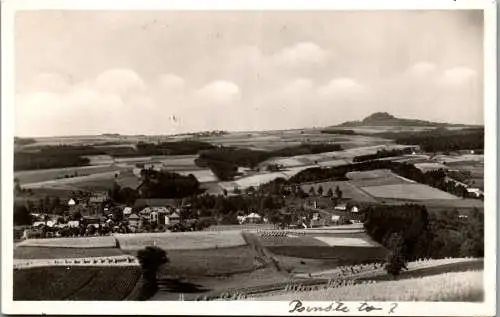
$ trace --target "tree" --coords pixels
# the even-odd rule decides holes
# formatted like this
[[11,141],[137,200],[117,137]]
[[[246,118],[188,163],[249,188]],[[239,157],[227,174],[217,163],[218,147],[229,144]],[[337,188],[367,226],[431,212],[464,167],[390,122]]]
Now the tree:
[[124,217],[123,210],[120,208],[114,208],[112,212],[112,217],[113,221],[118,222],[119,222],[123,221]]
[[386,266],[386,270],[390,275],[394,276],[398,276],[403,268],[406,268],[406,261],[404,253],[404,241],[403,236],[399,233],[395,232],[390,235],[388,240],[387,245],[390,250],[388,260]]
[[162,249],[158,247],[154,246],[148,246],[143,249],[138,251],[137,257],[141,266],[143,281],[143,286],[141,294],[142,299],[146,299],[153,295],[158,289],[157,282],[157,273],[159,268],[163,265],[169,262],[166,252]]
[[323,188],[320,184],[317,191],[317,192],[319,196],[322,196],[323,192]]
[[333,197],[333,191],[331,187],[328,189],[328,190],[326,195],[331,198]]
[[18,205],[14,207],[14,225],[31,225],[32,223],[32,217],[30,213],[27,208],[23,205]]
[[311,196],[315,196],[316,194],[314,187],[315,186],[311,186],[309,191],[309,195]]
[[336,186],[335,193],[335,197],[336,199],[341,200],[343,195],[342,191],[340,190],[339,186]]

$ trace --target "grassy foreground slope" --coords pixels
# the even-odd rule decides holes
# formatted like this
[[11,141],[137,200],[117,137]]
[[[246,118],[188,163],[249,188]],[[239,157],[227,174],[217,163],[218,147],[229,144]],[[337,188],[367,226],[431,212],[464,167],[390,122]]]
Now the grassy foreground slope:
[[464,272],[445,273],[433,276],[401,280],[402,281],[390,281],[371,284],[363,284],[305,292],[288,292],[288,293],[264,297],[258,297],[258,300],[281,301],[288,301],[293,299],[297,299],[305,301],[332,301],[336,300],[349,301],[458,301],[479,301],[483,300],[484,291],[483,288],[483,271],[470,271]]

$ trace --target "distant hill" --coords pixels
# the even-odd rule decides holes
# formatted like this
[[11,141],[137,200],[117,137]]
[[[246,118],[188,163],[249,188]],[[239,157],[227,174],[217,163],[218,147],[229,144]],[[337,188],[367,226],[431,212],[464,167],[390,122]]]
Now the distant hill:
[[337,125],[337,127],[348,127],[371,126],[409,126],[432,127],[466,127],[471,125],[457,124],[441,123],[433,122],[422,120],[414,119],[398,118],[386,112],[376,112],[367,117],[360,121],[348,121],[341,124]]

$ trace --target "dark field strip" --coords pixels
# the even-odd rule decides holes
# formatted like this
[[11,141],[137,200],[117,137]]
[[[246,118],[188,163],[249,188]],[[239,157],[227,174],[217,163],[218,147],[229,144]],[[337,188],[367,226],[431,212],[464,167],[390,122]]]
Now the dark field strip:
[[381,260],[385,258],[387,251],[382,247],[365,247],[359,246],[355,247],[345,246],[327,246],[329,247],[311,245],[303,246],[295,246],[284,245],[280,246],[272,246],[266,247],[274,254],[300,258],[313,259],[338,259],[339,263],[354,264]]
[[135,286],[141,274],[139,267],[121,267],[115,266],[113,267],[46,267],[14,270],[14,300],[99,300],[121,300],[125,299]]
[[14,248],[14,259],[50,259],[73,258],[94,257],[113,256],[121,255],[125,254],[118,248],[76,248],[54,247],[21,246]]

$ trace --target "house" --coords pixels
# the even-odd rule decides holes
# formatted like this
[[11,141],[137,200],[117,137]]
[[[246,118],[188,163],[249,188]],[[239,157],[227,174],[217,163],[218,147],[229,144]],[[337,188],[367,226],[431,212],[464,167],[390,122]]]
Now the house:
[[75,206],[77,203],[77,201],[75,199],[71,198],[70,198],[67,204],[68,204],[69,207]]
[[78,221],[68,221],[67,226],[68,224],[68,227],[74,228],[79,227],[80,222]]
[[345,203],[341,203],[334,207],[335,210],[342,211],[347,211],[347,204]]
[[175,224],[180,222],[180,215],[175,212],[169,215],[165,216],[164,224],[168,225],[171,224]]
[[132,214],[132,207],[125,207],[123,210],[123,215],[127,217],[128,216]]
[[107,192],[94,192],[89,199],[89,204],[102,204],[108,201],[110,198]]
[[340,220],[340,216],[338,215],[332,215],[331,217],[331,221],[334,222],[338,222]]
[[128,224],[130,227],[134,227],[136,228],[140,226],[142,222],[139,216],[135,214],[131,214],[128,218]]
[[359,212],[359,208],[356,206],[352,206],[350,210],[352,213],[358,213]]
[[471,195],[476,197],[480,197],[484,195],[484,193],[478,188],[467,188],[467,192]]
[[251,223],[260,223],[260,222],[262,218],[261,216],[255,213],[250,213],[250,214],[246,216],[246,222]]

